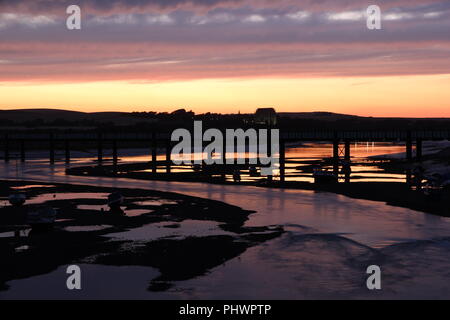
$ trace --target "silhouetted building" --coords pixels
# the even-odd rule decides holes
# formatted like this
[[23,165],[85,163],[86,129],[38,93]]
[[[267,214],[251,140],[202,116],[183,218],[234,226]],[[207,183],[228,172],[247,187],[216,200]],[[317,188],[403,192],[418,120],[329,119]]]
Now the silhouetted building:
[[277,114],[274,108],[260,108],[256,110],[255,115],[255,123],[260,124],[262,124],[274,126],[277,124]]

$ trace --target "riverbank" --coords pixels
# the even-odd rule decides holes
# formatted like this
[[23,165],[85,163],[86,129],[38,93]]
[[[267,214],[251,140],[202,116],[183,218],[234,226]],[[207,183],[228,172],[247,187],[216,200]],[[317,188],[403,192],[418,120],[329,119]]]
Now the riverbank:
[[[450,212],[448,205],[450,202],[450,192],[447,190],[443,190],[439,197],[426,196],[423,192],[412,190],[408,184],[399,182],[359,182],[328,184],[317,184],[305,182],[287,181],[283,183],[277,181],[269,182],[265,179],[258,182],[240,182],[224,181],[220,177],[212,178],[207,175],[203,175],[192,172],[164,173],[136,172],[149,165],[145,163],[140,164],[125,164],[120,166],[118,173],[113,173],[111,166],[104,166],[100,167],[94,166],[78,167],[67,170],[67,174],[84,176],[116,177],[143,180],[178,181],[187,182],[204,182],[216,184],[233,185],[249,185],[267,188],[278,188],[311,190],[319,192],[330,192],[343,195],[352,198],[384,202],[389,205],[401,207],[445,217],[450,217]],[[389,163],[389,170],[395,172],[402,170],[404,164],[397,164]]]
[[[204,274],[210,269],[238,256],[251,247],[283,234],[282,228],[274,227],[243,227],[251,212],[222,202],[165,192],[137,189],[95,187],[82,185],[54,184],[20,181],[0,181],[0,257],[0,290],[8,290],[8,281],[30,277],[51,272],[61,266],[77,263],[85,263],[118,266],[143,266],[155,268],[160,274],[151,280],[147,289],[153,291],[168,290],[174,281],[187,280]],[[27,212],[40,205],[50,206],[58,212],[53,230],[45,233],[34,233],[21,217]],[[125,215],[117,215],[107,212],[106,197],[110,192],[120,192],[125,198],[123,205]],[[7,196],[16,192],[26,194],[28,200],[22,208],[11,207],[7,202]]]
[[321,185],[317,185],[309,183],[295,182],[287,182],[282,185],[273,185],[272,187],[290,188],[294,189],[313,190],[319,192],[330,192],[346,196],[352,198],[383,202],[389,205],[406,208],[427,213],[445,217],[450,217],[450,211],[449,207],[450,201],[450,193],[446,190],[438,197],[427,196],[423,192],[412,190],[406,183],[386,182],[365,182],[345,183]]
[[[141,189],[180,193],[197,198],[211,199],[257,212],[246,217],[244,234],[223,230],[215,221],[186,220],[179,223],[173,222],[154,223],[122,232],[104,234],[110,243],[125,241],[111,257],[106,249],[104,262],[97,258],[101,253],[74,260],[82,268],[83,290],[75,292],[65,288],[67,263],[48,273],[7,282],[9,290],[0,292],[0,299],[48,298],[79,299],[93,298],[148,299],[315,299],[419,298],[447,297],[449,258],[448,234],[450,219],[422,213],[373,201],[357,200],[327,192],[204,183],[173,182],[115,178],[64,176],[64,166],[49,167],[32,164],[17,174],[3,177],[7,179],[22,179],[26,181],[40,181],[46,184],[58,182],[81,185],[80,190],[90,190],[85,185],[106,187],[113,191],[117,185],[131,190]],[[375,264],[383,269],[384,291],[378,293],[368,292],[365,285],[366,267]],[[164,242],[182,240],[194,233],[204,246],[210,239],[217,252],[199,246],[200,252],[188,247],[188,254],[195,254],[185,261],[179,258],[184,248],[183,242]],[[208,259],[205,255],[220,253],[220,242],[227,244],[227,236],[236,239],[228,247],[230,251],[244,250],[237,257],[219,263],[220,258]],[[172,261],[177,267],[173,274],[163,262],[167,263],[165,248],[177,253]],[[275,237],[266,241],[251,240],[254,245],[245,249],[238,247],[242,241],[247,244],[246,234],[252,237]],[[184,267],[189,267],[188,277],[196,270],[205,274],[180,281]],[[144,252],[148,249],[153,251],[161,263],[157,266],[153,258]],[[15,255],[24,255],[24,248],[14,247]],[[161,280],[162,272],[176,280]],[[194,269],[199,260],[208,266]],[[107,265],[117,263],[116,258],[125,261],[123,265]],[[280,225],[285,232],[276,236]],[[221,264],[209,268],[211,261]],[[176,250],[176,243],[181,244],[183,249]],[[64,254],[63,250],[54,250],[55,254]],[[56,193],[56,199],[61,200],[62,195]],[[105,202],[106,195],[100,201]]]

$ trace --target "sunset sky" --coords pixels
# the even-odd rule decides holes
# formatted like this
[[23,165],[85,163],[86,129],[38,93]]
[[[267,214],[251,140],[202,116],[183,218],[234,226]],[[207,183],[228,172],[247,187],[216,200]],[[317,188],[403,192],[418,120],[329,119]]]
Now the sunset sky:
[[[182,107],[199,112],[252,112],[259,107],[274,107],[279,111],[326,111],[374,116],[450,117],[450,0],[378,0],[368,2],[359,0],[86,0],[0,0],[0,109],[31,108],[56,108],[85,111],[170,111]],[[66,29],[66,7],[72,4],[80,5],[82,12],[82,29],[70,31]],[[382,8],[382,30],[367,30],[365,10],[374,3]]]

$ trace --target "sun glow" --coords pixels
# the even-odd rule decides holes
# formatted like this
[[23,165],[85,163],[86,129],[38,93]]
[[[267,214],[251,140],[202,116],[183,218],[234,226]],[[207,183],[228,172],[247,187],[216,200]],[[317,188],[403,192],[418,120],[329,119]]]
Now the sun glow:
[[295,78],[209,79],[174,82],[160,82],[156,83],[133,81],[116,81],[73,83],[12,83],[6,82],[0,83],[0,109],[33,108],[56,108],[90,112],[101,111],[171,111],[180,107],[193,110],[198,113],[209,112],[227,113],[238,112],[253,112],[258,107],[270,106],[276,108],[278,112],[325,111],[371,116],[434,117],[450,117],[450,75],[431,75],[425,76],[319,78]]

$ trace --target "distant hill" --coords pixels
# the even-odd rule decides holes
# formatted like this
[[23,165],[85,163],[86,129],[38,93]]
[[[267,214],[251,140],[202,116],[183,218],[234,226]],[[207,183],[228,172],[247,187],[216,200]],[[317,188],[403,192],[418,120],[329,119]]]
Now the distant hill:
[[0,118],[15,121],[20,121],[35,120],[40,118],[47,120],[53,120],[58,118],[62,118],[81,119],[88,114],[81,112],[63,110],[51,109],[17,109],[15,110],[0,110]]
[[[136,122],[138,119],[143,120],[132,113],[124,112],[95,112],[91,113],[56,109],[16,109],[14,110],[0,110],[0,120],[8,120],[16,122],[34,121],[40,119],[46,122],[52,122],[57,120],[76,121],[81,121],[86,120],[98,122],[111,122],[119,124],[125,124],[131,122]],[[279,117],[295,119],[304,119],[327,120],[333,121],[344,119],[351,119],[364,118],[356,116],[327,112],[281,112],[277,113]]]
[[61,121],[71,122],[102,123],[113,123],[117,125],[129,125],[143,120],[144,119],[138,118],[131,113],[123,112],[97,112],[91,113],[54,109],[17,109],[13,110],[0,110],[0,121],[11,121],[17,123],[23,123],[36,121],[40,120],[44,123],[49,123]]
[[355,119],[363,119],[367,117],[362,117],[358,116],[343,114],[328,112],[281,112],[277,115],[282,118],[299,119],[310,119],[328,121],[344,120]]
[[321,111],[317,111],[315,112],[281,112],[277,113],[279,117],[287,119],[307,119],[327,121],[350,120],[384,120],[388,121],[397,120],[410,120],[414,121],[423,120],[439,120],[446,121],[450,120],[449,118],[442,117],[440,118],[422,118],[400,117],[369,117],[352,115]]
[[[128,128],[134,130],[167,130],[191,125],[193,119],[202,120],[205,126],[216,128],[231,128],[244,127],[253,123],[255,114],[207,114],[196,115],[192,112],[180,109],[171,113],[145,112],[97,112],[91,113],[54,109],[17,109],[15,110],[0,110],[0,130],[12,130],[20,128],[29,129],[44,129],[51,128],[55,129],[88,128],[92,129],[99,128],[114,130],[114,127]],[[375,130],[383,129],[414,128],[423,130],[432,129],[447,130],[450,126],[450,119],[440,118],[388,118],[366,117],[328,112],[280,112],[278,124],[281,128],[288,130],[301,128],[315,130],[319,128],[346,130],[350,128],[354,129]]]

